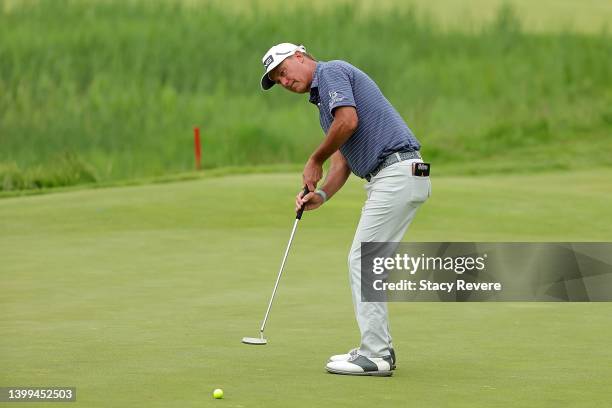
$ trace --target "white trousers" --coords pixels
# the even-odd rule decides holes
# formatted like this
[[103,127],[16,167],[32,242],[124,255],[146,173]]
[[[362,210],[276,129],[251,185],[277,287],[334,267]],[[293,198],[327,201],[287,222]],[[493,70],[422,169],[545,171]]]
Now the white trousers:
[[412,176],[412,163],[422,161],[421,159],[401,161],[383,169],[365,185],[367,196],[348,258],[349,268],[349,276],[355,313],[361,336],[359,354],[369,357],[381,357],[389,354],[389,348],[393,345],[390,332],[387,306],[386,302],[361,302],[361,242],[400,242],[420,206],[431,195],[431,183],[429,177]]

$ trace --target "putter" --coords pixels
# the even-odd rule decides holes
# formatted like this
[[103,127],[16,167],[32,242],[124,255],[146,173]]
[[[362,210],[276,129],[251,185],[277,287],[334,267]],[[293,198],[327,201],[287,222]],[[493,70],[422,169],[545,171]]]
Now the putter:
[[[267,340],[264,336],[265,327],[274,298],[284,267],[298,223],[303,214],[305,205],[303,205],[296,214],[296,218],[293,227],[280,268],[274,287],[260,330],[260,337],[243,337],[242,342],[243,343],[251,345],[267,345]],[[309,193],[308,186],[306,186],[303,192],[303,196]]]

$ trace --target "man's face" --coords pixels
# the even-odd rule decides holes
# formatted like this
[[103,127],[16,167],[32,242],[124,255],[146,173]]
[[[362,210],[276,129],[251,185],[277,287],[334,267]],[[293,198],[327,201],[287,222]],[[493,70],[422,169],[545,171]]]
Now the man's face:
[[309,91],[312,80],[312,73],[308,68],[304,56],[298,52],[297,53],[286,59],[269,74],[269,78],[279,85],[292,92],[299,93],[305,93]]

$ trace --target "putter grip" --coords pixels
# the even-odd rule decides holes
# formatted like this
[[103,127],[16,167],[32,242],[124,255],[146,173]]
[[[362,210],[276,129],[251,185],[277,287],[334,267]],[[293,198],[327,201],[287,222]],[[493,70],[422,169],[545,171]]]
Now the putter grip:
[[[296,219],[301,219],[302,215],[303,214],[305,205],[303,205],[302,208],[299,209],[296,214]],[[306,187],[305,185],[303,192],[303,196],[304,196],[310,192],[307,185]]]

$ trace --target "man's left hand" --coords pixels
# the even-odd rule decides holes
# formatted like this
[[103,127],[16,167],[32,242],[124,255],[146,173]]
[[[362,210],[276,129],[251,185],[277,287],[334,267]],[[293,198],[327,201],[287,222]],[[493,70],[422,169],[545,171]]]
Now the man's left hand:
[[322,163],[317,163],[314,159],[310,158],[306,164],[303,171],[303,184],[308,186],[309,191],[315,191],[317,184],[321,179],[323,174]]

